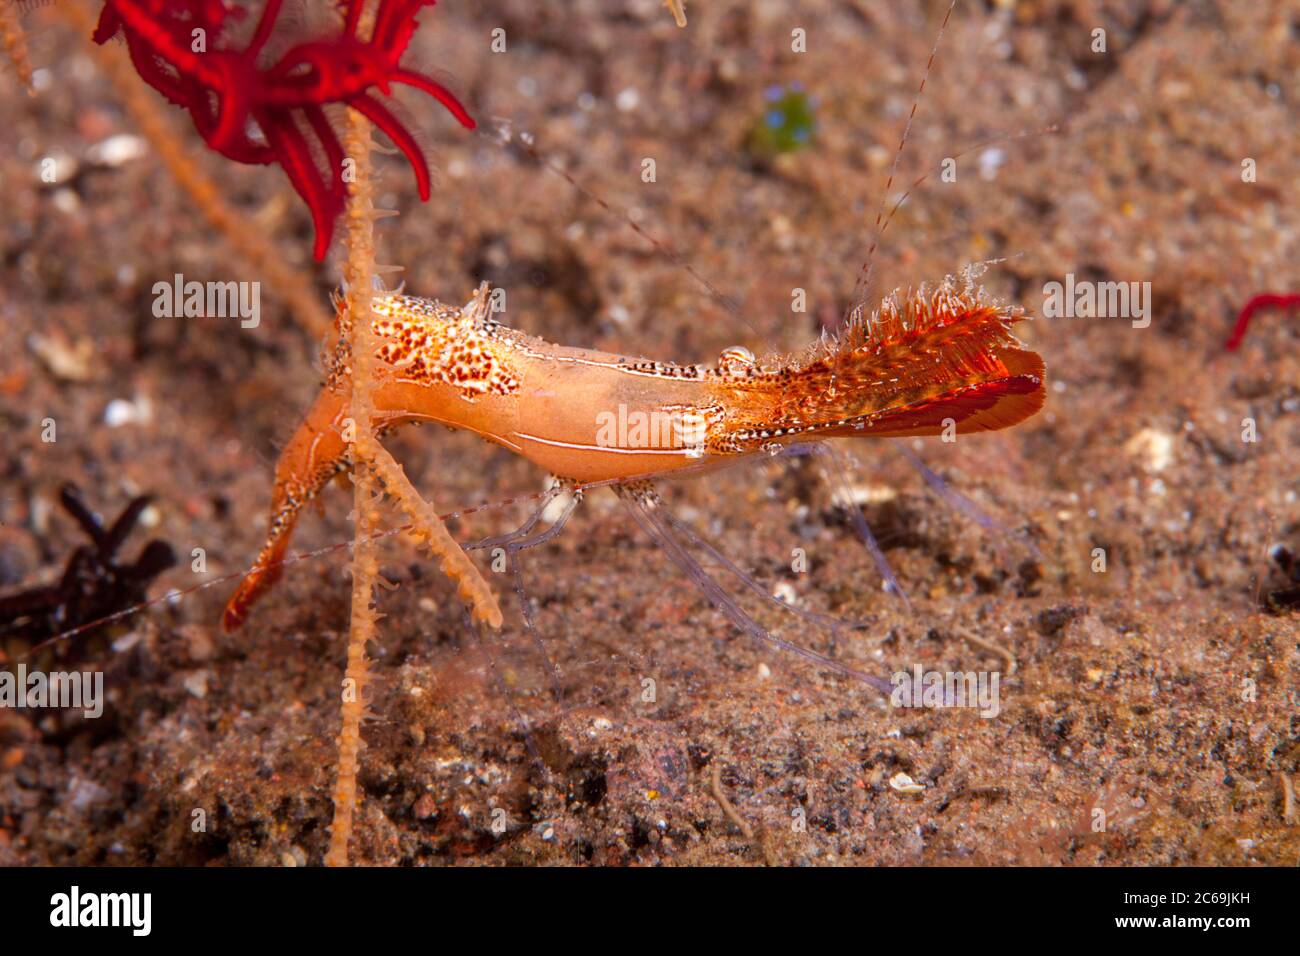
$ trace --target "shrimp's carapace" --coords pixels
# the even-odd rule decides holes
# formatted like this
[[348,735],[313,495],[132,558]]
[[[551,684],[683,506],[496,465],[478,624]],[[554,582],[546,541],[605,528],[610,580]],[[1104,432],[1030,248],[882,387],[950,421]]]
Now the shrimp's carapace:
[[[407,421],[431,421],[472,431],[523,456],[555,475],[580,483],[642,478],[718,466],[791,442],[850,436],[919,436],[1001,429],[1025,420],[1041,408],[1045,394],[1043,361],[1014,337],[1010,328],[1023,317],[1019,310],[999,304],[969,277],[889,297],[869,319],[857,318],[841,333],[796,358],[759,362],[744,348],[727,349],[713,365],[679,365],[551,344],[491,320],[484,286],[463,309],[404,295],[381,295],[372,301],[376,372],[373,396],[376,434]],[[230,630],[243,622],[252,602],[274,582],[299,510],[334,476],[351,468],[346,419],[351,381],[347,356],[340,356],[316,401],[278,461],[267,544],[225,609],[224,624]]]

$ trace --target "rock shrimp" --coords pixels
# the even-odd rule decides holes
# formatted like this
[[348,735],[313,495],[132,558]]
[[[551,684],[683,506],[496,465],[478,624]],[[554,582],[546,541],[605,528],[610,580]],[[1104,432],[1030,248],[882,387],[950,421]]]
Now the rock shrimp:
[[[408,422],[432,422],[468,430],[533,462],[571,485],[614,482],[640,524],[674,554],[673,534],[653,513],[657,505],[649,480],[712,470],[753,456],[837,437],[899,437],[970,433],[1011,427],[1035,414],[1045,402],[1045,363],[1011,333],[1022,311],[997,301],[967,275],[888,297],[869,318],[856,317],[843,331],[796,356],[759,361],[744,348],[728,348],[711,364],[682,365],[549,343],[494,321],[486,283],[461,307],[395,293],[373,299],[372,344],[377,365],[372,426],[379,435]],[[351,375],[347,354],[338,354],[325,384],[277,463],[267,542],[226,606],[222,622],[228,631],[241,626],[254,602],[276,581],[301,508],[352,464],[348,439]],[[714,603],[728,610],[715,591],[697,576]]]

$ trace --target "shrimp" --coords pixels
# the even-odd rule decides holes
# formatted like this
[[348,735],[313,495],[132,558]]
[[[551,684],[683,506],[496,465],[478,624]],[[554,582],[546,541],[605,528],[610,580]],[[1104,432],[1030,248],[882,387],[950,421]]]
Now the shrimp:
[[[380,294],[372,301],[372,344],[376,361],[373,428],[378,436],[408,422],[433,422],[474,432],[572,484],[619,482],[629,489],[650,478],[691,474],[734,464],[750,456],[838,437],[895,437],[969,433],[1011,427],[1037,413],[1045,399],[1045,365],[1011,333],[1024,312],[991,297],[968,270],[962,277],[888,296],[868,319],[858,314],[839,332],[798,355],[757,360],[746,348],[728,348],[711,364],[683,365],[553,344],[492,320],[490,288],[482,284],[463,308],[402,294]],[[228,632],[243,624],[253,603],[276,581],[300,510],[333,478],[352,469],[348,416],[351,376],[347,354],[339,350],[323,388],[277,462],[266,546],[225,607],[222,623]]]

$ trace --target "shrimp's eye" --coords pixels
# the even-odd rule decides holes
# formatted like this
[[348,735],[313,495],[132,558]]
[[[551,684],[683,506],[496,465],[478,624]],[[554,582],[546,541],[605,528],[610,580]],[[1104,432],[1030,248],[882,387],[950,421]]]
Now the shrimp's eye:
[[721,351],[717,363],[720,368],[753,366],[756,360],[752,352],[743,346],[733,346]]

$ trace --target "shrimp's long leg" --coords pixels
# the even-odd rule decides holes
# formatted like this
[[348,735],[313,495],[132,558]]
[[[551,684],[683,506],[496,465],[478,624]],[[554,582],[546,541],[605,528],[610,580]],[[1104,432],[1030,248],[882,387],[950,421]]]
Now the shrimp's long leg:
[[809,454],[823,465],[823,473],[830,485],[839,487],[842,506],[858,533],[882,577],[884,590],[898,597],[910,612],[911,608],[910,600],[898,580],[889,562],[861,511],[850,497],[848,480],[838,455],[838,451],[830,446],[818,444],[811,447]]
[[510,709],[523,734],[525,745],[531,758],[549,778],[549,770],[536,745],[529,721],[515,703],[515,699],[501,676],[495,656],[483,635],[483,627],[473,618],[469,608],[464,608],[462,614],[462,619],[465,627],[473,636],[487,664],[497,691]]
[[523,577],[522,565],[518,557],[520,552],[545,543],[561,533],[582,498],[581,491],[574,491],[564,510],[551,526],[538,534],[529,536],[552,501],[565,490],[565,484],[558,482],[546,492],[538,506],[523,525],[511,532],[481,540],[466,546],[465,551],[502,548],[506,559],[506,566],[511,575],[525,630],[547,667],[557,701],[563,700],[563,676],[549,655],[536,625]]
[[999,536],[1014,538],[1024,545],[1036,559],[1042,560],[1042,554],[1035,543],[1023,532],[1008,529],[978,506],[973,500],[955,489],[916,454],[902,442],[893,442],[893,447],[919,471],[926,483],[935,494],[978,526]]
[[549,489],[541,499],[539,505],[521,527],[502,535],[486,538],[465,546],[464,550],[469,551],[500,547],[509,555],[541,545],[558,535],[570,519],[582,497],[581,491],[574,492],[562,513],[548,529],[531,537],[527,536],[537,524],[552,501],[566,489],[564,483],[558,483]]
[[772,594],[687,523],[667,510],[663,510],[662,514],[671,527],[686,538],[687,543],[699,549],[731,573],[745,586],[768,602],[801,618],[837,638],[843,629],[853,630],[866,628],[869,622],[846,620],[791,605]]
[[893,686],[888,680],[856,669],[819,653],[774,635],[749,616],[681,545],[660,513],[663,506],[651,487],[640,483],[613,486],[616,492],[638,524],[721,612],[740,630],[758,640],[846,676],[857,679],[886,695],[892,694]]

